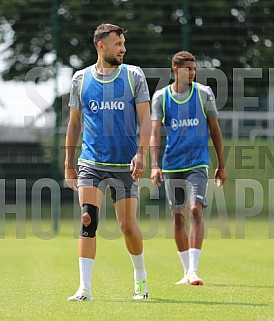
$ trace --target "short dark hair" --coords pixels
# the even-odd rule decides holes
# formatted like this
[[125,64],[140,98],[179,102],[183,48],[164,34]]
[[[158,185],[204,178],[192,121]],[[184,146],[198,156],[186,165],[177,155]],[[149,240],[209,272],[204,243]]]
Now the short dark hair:
[[119,26],[111,24],[107,24],[106,23],[99,25],[95,31],[94,34],[93,41],[96,48],[97,46],[98,41],[99,41],[107,36],[112,32],[114,32],[118,35],[125,34],[127,31],[123,28]]
[[184,62],[189,61],[197,62],[196,61],[195,56],[193,56],[190,52],[186,51],[180,51],[173,56],[172,61],[172,67],[176,66],[180,66],[184,64]]

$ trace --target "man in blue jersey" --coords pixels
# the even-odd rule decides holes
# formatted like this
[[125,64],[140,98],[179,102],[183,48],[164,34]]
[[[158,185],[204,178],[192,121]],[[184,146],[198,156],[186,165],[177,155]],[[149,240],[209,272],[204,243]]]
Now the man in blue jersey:
[[[150,109],[149,102],[150,98],[147,83],[143,72],[139,67],[123,64],[123,58],[126,52],[124,35],[126,31],[121,27],[110,24],[102,24],[95,30],[93,40],[98,54],[98,58],[95,64],[75,73],[73,77],[69,103],[70,109],[70,116],[66,138],[65,178],[70,188],[78,191],[80,205],[82,212],[82,227],[79,242],[79,258],[80,284],[76,293],[67,299],[73,301],[92,301],[91,278],[96,249],[96,231],[98,224],[100,207],[107,187],[111,188],[111,196],[113,200],[117,219],[124,235],[125,242],[131,258],[134,269],[135,290],[133,299],[139,300],[148,298],[147,281],[147,273],[145,268],[142,236],[136,218],[138,193],[139,195],[138,180],[144,172],[146,167],[146,158],[151,131]],[[79,169],[77,173],[74,163],[76,147],[83,127],[82,142],[82,150],[78,160]],[[139,120],[139,143],[137,146],[137,124]]]
[[[187,51],[181,51],[174,55],[172,62],[172,69],[175,75],[175,82],[159,90],[153,95],[151,116],[152,122],[152,133],[150,142],[151,160],[151,178],[153,183],[158,186],[164,181],[167,199],[172,215],[174,226],[174,236],[179,256],[184,269],[184,277],[175,284],[183,284],[202,285],[203,281],[197,274],[198,265],[204,234],[203,209],[206,205],[206,192],[208,180],[209,155],[208,148],[208,137],[210,133],[216,153],[218,164],[214,177],[216,184],[221,185],[225,183],[226,173],[223,155],[222,140],[222,135],[217,119],[217,112],[214,95],[210,87],[194,82],[196,71],[195,57]],[[159,162],[161,139],[161,129],[162,123],[166,130],[166,145],[161,166]],[[187,207],[189,211],[190,223],[189,233],[186,231]]]

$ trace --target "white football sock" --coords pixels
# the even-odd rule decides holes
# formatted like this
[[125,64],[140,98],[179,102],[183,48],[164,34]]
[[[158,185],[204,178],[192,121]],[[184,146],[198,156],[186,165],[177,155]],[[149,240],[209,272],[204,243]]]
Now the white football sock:
[[189,271],[197,271],[198,267],[199,260],[201,251],[200,249],[192,248],[190,248],[189,251]]
[[144,260],[144,252],[143,252],[139,255],[134,255],[130,254],[130,255],[134,269],[134,277],[137,281],[141,281],[146,279],[147,277],[147,273],[145,269]]
[[189,250],[185,250],[187,251],[183,251],[181,252],[179,251],[177,252],[179,256],[184,269],[184,272],[187,273],[189,269]]
[[80,284],[79,289],[84,289],[84,288],[91,292],[91,280],[92,270],[94,262],[94,259],[79,257],[79,266],[80,280]]

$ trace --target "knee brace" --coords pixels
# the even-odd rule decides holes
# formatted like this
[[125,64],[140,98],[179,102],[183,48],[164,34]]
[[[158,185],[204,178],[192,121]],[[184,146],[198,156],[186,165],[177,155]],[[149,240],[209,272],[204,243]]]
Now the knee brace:
[[88,226],[84,226],[84,224],[82,224],[81,231],[80,235],[84,237],[88,237],[92,238],[95,237],[98,224],[99,214],[99,209],[98,207],[91,204],[83,204],[82,211],[82,216],[84,213],[88,213],[89,217],[90,215],[91,222]]

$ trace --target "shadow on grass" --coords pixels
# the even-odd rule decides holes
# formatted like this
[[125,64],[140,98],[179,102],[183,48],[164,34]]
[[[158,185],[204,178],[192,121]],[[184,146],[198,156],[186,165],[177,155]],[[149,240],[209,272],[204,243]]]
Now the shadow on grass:
[[176,300],[168,299],[156,298],[149,298],[151,299],[147,300],[144,302],[144,300],[136,301],[130,301],[133,303],[140,302],[147,304],[153,304],[157,303],[166,304],[164,303],[171,304],[169,303],[174,304],[191,304],[210,305],[224,305],[241,306],[260,307],[267,307],[271,305],[267,304],[261,304],[241,302],[222,302],[214,301],[216,302],[210,301],[196,301]]
[[267,288],[271,289],[274,288],[274,285],[253,285],[237,284],[219,284],[211,283],[207,283],[208,286],[221,287],[231,287],[248,288],[256,288],[269,289]]

